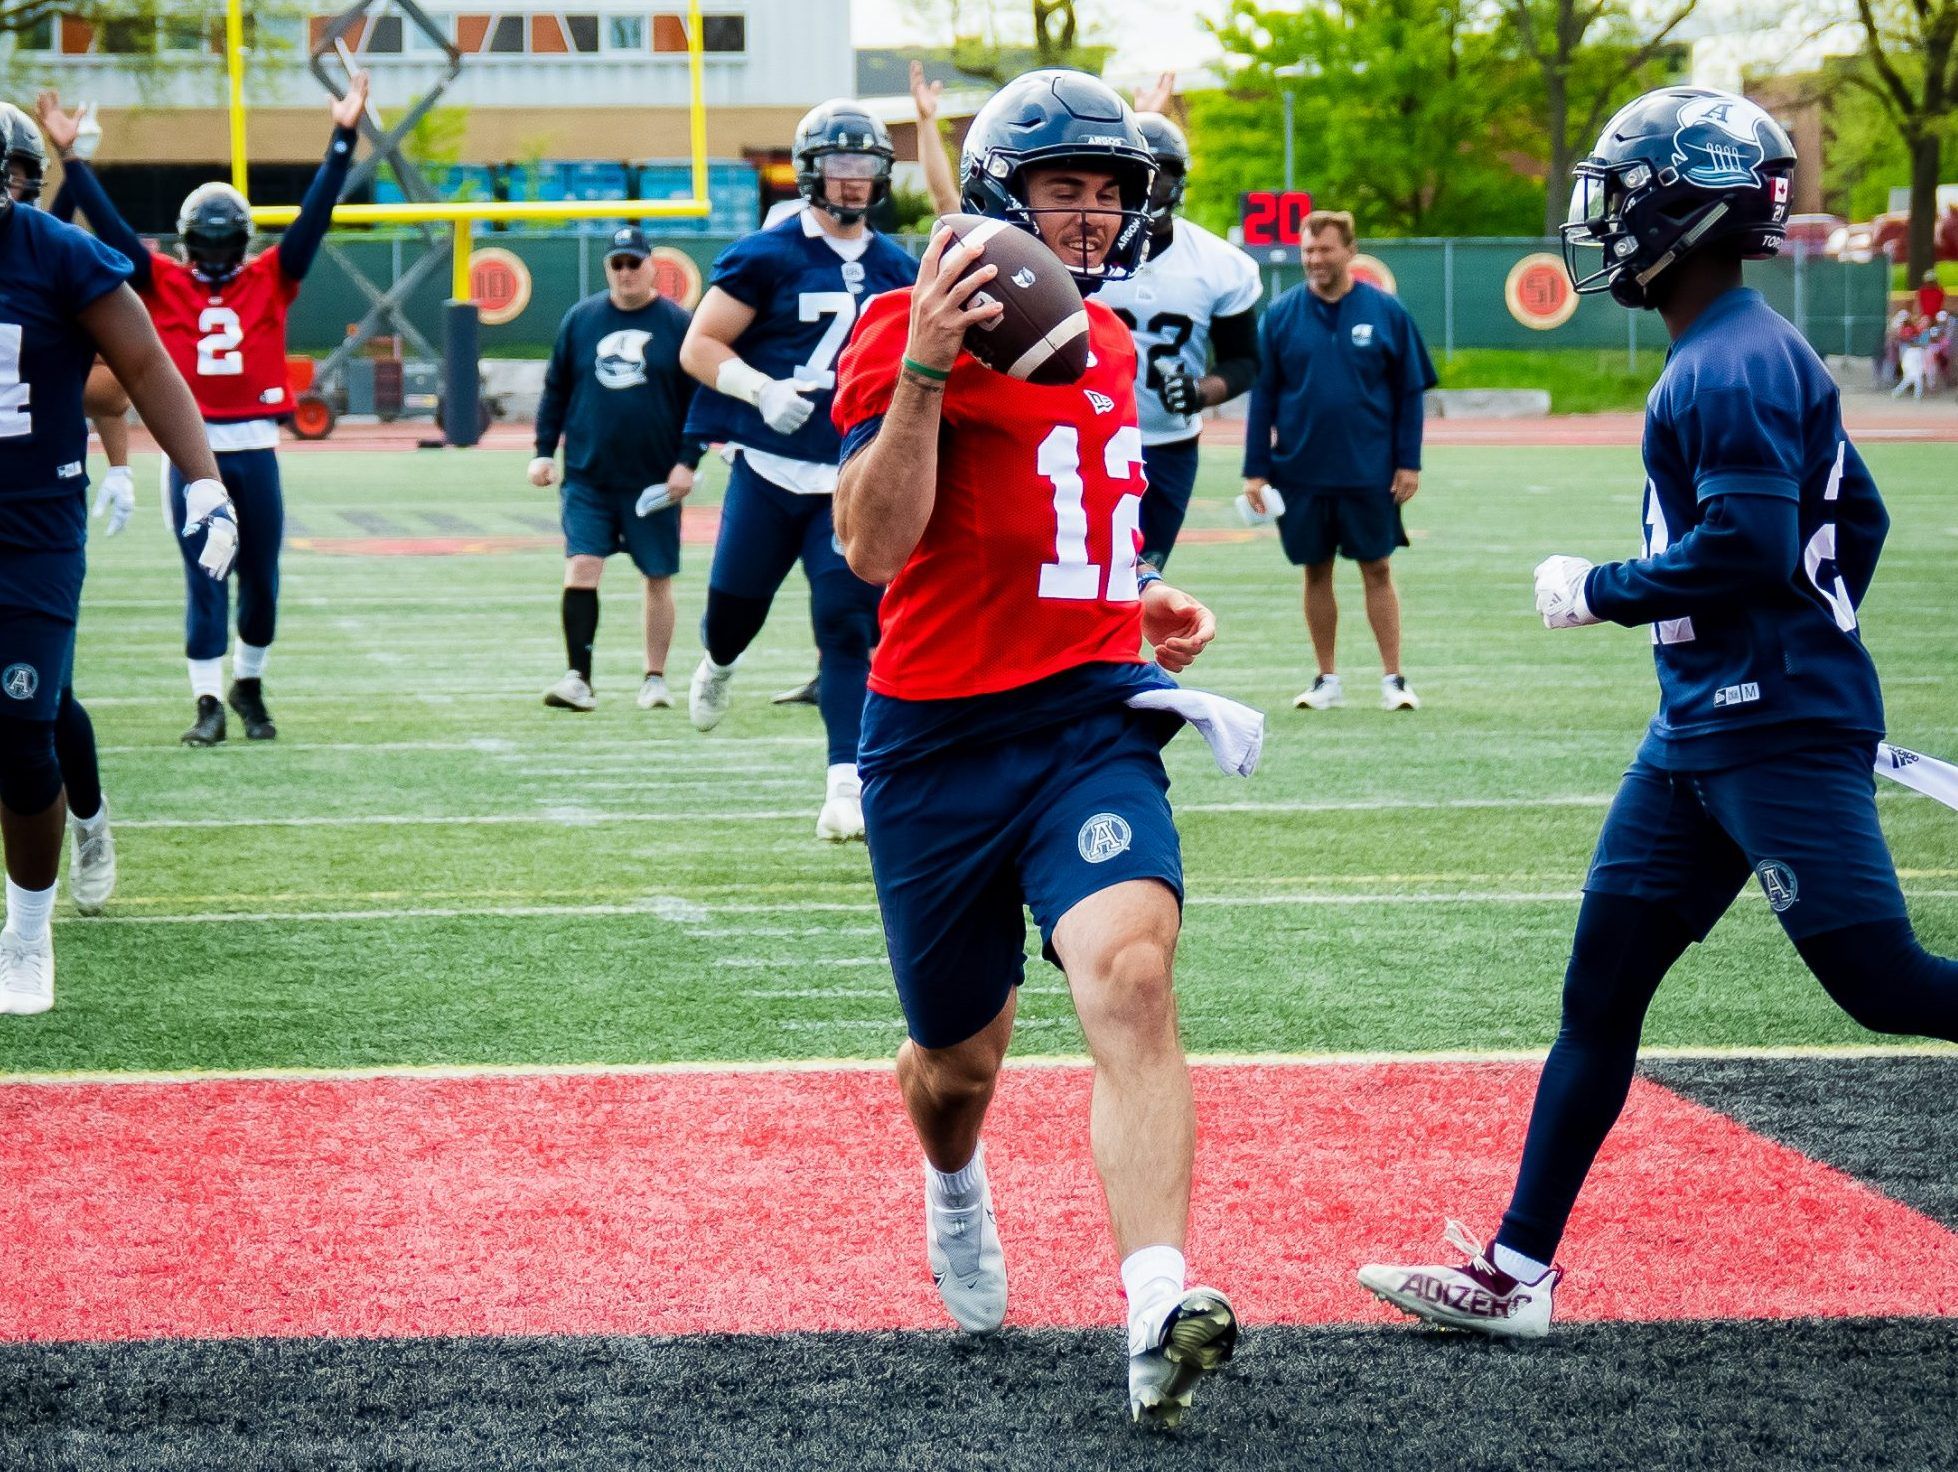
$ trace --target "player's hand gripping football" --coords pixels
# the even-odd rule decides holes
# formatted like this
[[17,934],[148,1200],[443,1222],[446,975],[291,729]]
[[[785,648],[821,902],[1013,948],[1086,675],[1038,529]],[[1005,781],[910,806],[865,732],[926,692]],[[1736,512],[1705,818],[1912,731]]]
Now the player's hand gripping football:
[[207,530],[205,545],[198,558],[199,565],[212,579],[221,581],[228,575],[237,552],[238,532],[234,506],[221,482],[205,479],[193,482],[186,488],[186,511],[181,536],[188,539],[201,528]]
[[949,373],[958,356],[968,330],[998,320],[1005,310],[1003,304],[990,297],[976,306],[971,299],[997,275],[997,268],[987,264],[962,275],[980,253],[953,243],[950,231],[940,230],[930,241],[921,260],[917,287],[913,291],[906,357],[928,368]]
[[1535,568],[1535,605],[1547,629],[1559,629],[1594,625],[1603,621],[1589,609],[1586,597],[1586,582],[1593,565],[1588,560],[1573,556],[1557,555],[1544,560]]
[[1190,665],[1214,637],[1216,629],[1215,617],[1210,610],[1190,595],[1160,580],[1152,580],[1142,592],[1142,624],[1144,637],[1153,647],[1159,667],[1170,673],[1179,673]]

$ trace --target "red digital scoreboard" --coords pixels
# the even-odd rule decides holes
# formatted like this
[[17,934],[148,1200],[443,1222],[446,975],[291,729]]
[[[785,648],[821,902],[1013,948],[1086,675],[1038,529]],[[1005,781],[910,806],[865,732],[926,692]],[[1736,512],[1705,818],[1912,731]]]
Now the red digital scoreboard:
[[1306,190],[1255,190],[1240,194],[1240,218],[1243,246],[1250,248],[1267,247],[1296,247],[1301,243],[1305,221],[1312,209],[1312,195]]

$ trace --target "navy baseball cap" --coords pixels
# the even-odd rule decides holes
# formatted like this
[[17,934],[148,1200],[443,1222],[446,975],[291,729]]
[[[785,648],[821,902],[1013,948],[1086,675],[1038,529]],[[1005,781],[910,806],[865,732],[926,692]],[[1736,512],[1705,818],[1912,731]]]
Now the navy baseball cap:
[[630,254],[644,259],[650,255],[651,248],[643,230],[636,226],[623,226],[611,236],[607,252],[608,256],[615,254]]

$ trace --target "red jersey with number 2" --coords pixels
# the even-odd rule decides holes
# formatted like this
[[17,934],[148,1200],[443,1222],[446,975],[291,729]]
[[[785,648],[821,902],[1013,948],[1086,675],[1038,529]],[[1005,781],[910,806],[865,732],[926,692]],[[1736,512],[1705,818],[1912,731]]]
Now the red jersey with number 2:
[[[1132,336],[1110,310],[1090,300],[1092,364],[1076,385],[1040,387],[1000,374],[961,352],[944,389],[935,504],[922,539],[883,597],[881,641],[873,656],[869,687],[880,694],[910,701],[965,697],[1013,689],[1090,662],[1140,663],[1141,617],[1137,575],[1139,512],[1145,485],[1134,386],[1137,362]],[[865,307],[839,365],[832,416],[843,435],[889,411],[908,336],[911,291],[882,293]]]
[[188,385],[204,419],[214,422],[232,422],[286,415],[292,411],[285,358],[287,314],[300,286],[284,273],[275,247],[250,260],[230,281],[215,287],[198,279],[183,261],[152,252],[150,287],[143,295],[161,340]]

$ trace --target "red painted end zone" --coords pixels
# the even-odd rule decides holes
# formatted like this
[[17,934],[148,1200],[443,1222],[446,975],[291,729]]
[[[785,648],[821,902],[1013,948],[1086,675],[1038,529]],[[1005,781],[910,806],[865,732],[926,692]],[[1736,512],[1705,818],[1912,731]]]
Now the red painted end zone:
[[[0,1226],[10,1267],[0,1282],[0,1339],[86,1339],[164,1336],[758,1332],[943,1325],[922,1259],[919,1162],[887,1073],[850,1072],[496,1077],[0,1087]],[[1197,1071],[1202,1138],[1191,1262],[1202,1278],[1230,1289],[1250,1322],[1360,1322],[1388,1316],[1351,1281],[1367,1258],[1425,1260],[1437,1251],[1443,1212],[1488,1228],[1502,1208],[1534,1081],[1532,1066],[1206,1067]],[[1958,1236],[1867,1187],[1657,1087],[1641,1083],[1588,1191],[1564,1254],[1575,1270],[1559,1309],[1575,1319],[1958,1313]],[[1073,1325],[1119,1322],[1114,1254],[1086,1147],[1087,1075],[1076,1068],[1010,1072],[989,1129],[997,1205],[1013,1275],[1013,1323]]]

